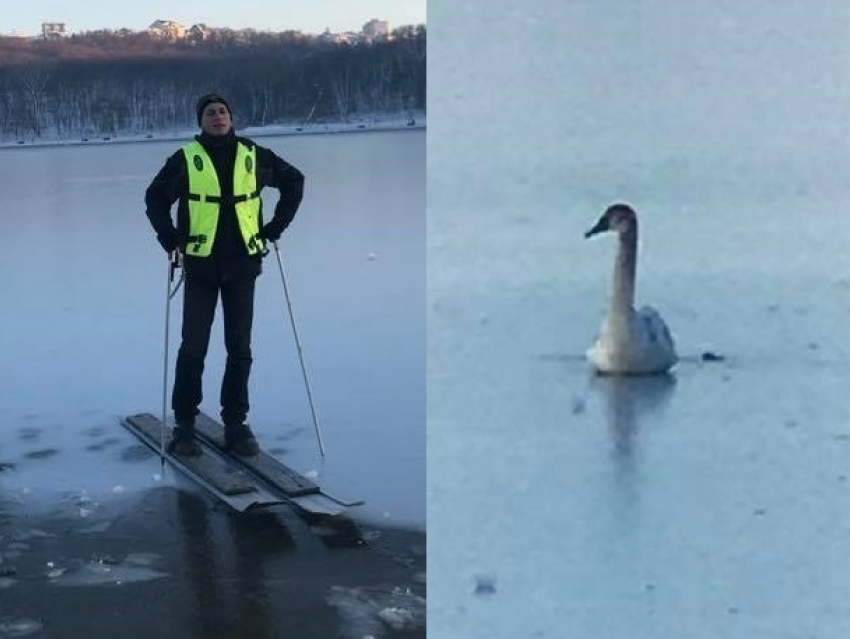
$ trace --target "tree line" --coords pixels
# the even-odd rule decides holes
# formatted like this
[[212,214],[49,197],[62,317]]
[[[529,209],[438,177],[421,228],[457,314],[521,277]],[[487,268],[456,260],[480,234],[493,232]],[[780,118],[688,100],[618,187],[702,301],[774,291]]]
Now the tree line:
[[393,114],[406,116],[425,110],[426,86],[426,27],[422,25],[395,29],[391,38],[351,44],[329,42],[293,32],[273,34],[216,30],[208,39],[167,41],[141,33],[94,32],[51,40],[27,40],[0,37],[0,135],[5,139],[65,138],[149,133],[197,127],[193,108],[199,95],[215,91],[229,99],[238,128],[283,123],[304,125],[332,121],[348,122],[372,114]]

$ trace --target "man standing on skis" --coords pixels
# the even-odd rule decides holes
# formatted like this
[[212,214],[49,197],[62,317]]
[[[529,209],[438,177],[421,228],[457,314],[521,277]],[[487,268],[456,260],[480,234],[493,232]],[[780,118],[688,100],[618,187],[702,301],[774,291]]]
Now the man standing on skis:
[[[256,439],[245,421],[249,409],[248,382],[252,362],[251,343],[255,281],[261,270],[266,241],[276,241],[291,222],[302,200],[304,177],[301,172],[268,149],[235,134],[230,106],[221,95],[210,94],[200,97],[195,110],[201,133],[168,158],[145,192],[146,213],[160,243],[173,259],[182,259],[185,276],[182,337],[177,359],[172,404],[176,426],[168,449],[176,454],[194,456],[202,453],[195,436],[194,423],[202,398],[202,375],[219,294],[222,304],[227,361],[219,395],[226,446],[237,455],[252,456],[260,451]],[[268,185],[281,192],[272,219],[263,225],[261,190]],[[171,206],[178,201],[176,228],[171,215]]]

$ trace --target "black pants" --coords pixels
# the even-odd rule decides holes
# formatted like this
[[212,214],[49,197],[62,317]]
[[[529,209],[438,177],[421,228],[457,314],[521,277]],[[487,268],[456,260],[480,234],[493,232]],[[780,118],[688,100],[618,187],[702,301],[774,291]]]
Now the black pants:
[[187,276],[185,282],[181,346],[178,353],[172,399],[172,405],[176,423],[192,423],[198,412],[202,397],[202,378],[219,292],[221,296],[227,357],[220,395],[222,421],[226,424],[242,424],[249,410],[248,381],[252,362],[251,338],[254,302],[255,275],[217,280]]

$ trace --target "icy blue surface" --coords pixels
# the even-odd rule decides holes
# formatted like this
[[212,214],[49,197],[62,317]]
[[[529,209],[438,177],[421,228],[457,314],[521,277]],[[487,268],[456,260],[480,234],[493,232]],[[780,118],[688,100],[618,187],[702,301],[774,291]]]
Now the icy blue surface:
[[[848,150],[848,9],[840,2],[823,3],[815,13],[806,3],[649,2],[626,6],[591,2],[487,3],[460,4],[429,2],[429,43],[428,284],[429,634],[445,639],[540,637],[583,639],[845,637],[850,630],[850,517],[846,508],[850,467],[848,312],[850,305]],[[614,257],[614,238],[582,239],[607,205],[622,199],[635,205],[642,226],[636,298],[657,307],[674,333],[682,360],[671,379],[617,380],[593,378],[584,359],[606,309]],[[723,361],[702,361],[707,351],[724,357]]]
[[[306,196],[297,217],[280,242],[290,293],[327,456],[321,462],[274,254],[266,258],[256,297],[250,420],[262,444],[295,469],[317,478],[330,492],[369,502],[359,512],[363,518],[424,527],[424,279],[425,133],[420,131],[261,139],[306,174]],[[134,438],[118,424],[121,416],[143,411],[160,415],[162,399],[166,261],[144,214],[144,190],[178,142],[0,150],[0,232],[5,246],[0,255],[0,371],[1,461],[16,467],[3,473],[3,487],[20,499],[36,501],[62,491],[84,491],[96,498],[157,483],[159,460],[138,461]],[[215,417],[225,356],[219,308],[205,372],[203,409]],[[179,338],[182,298],[178,294],[171,307],[170,381]],[[277,193],[265,190],[266,210],[272,212]]]

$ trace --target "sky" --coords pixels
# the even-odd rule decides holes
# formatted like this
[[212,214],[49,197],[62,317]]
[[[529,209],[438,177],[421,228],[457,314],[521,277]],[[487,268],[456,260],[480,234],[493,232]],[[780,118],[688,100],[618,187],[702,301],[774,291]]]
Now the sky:
[[173,20],[187,26],[198,23],[204,23],[211,27],[248,28],[273,31],[298,30],[308,33],[322,33],[327,27],[331,32],[359,31],[366,22],[373,18],[389,21],[390,28],[426,23],[426,0],[279,0],[179,0],[148,0],[144,2],[131,2],[111,0],[87,0],[83,2],[69,2],[65,0],[32,0],[16,4],[15,10],[4,12],[0,18],[0,34],[37,35],[42,22],[65,22],[67,32],[128,28],[137,31],[143,30],[157,19]]

